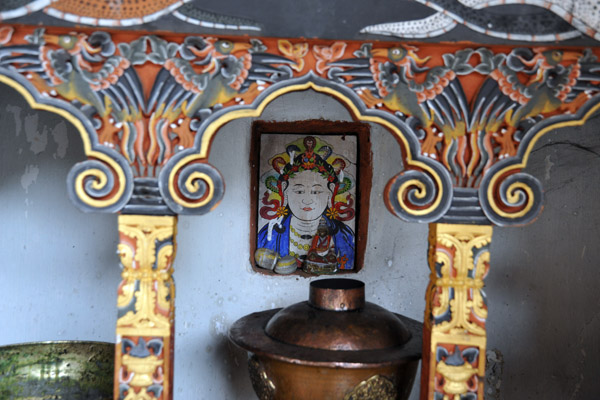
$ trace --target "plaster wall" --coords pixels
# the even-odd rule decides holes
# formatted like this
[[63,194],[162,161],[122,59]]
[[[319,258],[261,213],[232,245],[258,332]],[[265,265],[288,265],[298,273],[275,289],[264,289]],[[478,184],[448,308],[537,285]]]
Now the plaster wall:
[[[530,170],[542,181],[547,191],[546,208],[537,222],[527,227],[495,229],[492,245],[492,268],[487,280],[489,308],[489,350],[494,350],[487,399],[592,399],[600,390],[600,383],[594,378],[600,368],[600,319],[599,272],[593,264],[600,252],[595,245],[599,234],[600,214],[594,200],[600,195],[600,137],[595,133],[599,120],[592,120],[583,128],[566,130],[546,136],[532,157]],[[17,93],[3,86],[0,92],[0,272],[0,345],[29,341],[70,339],[114,341],[116,289],[120,278],[117,255],[117,219],[115,215],[83,214],[66,197],[65,180],[70,166],[85,158],[77,131],[58,116],[30,109]],[[250,177],[248,167],[251,119],[240,119],[225,125],[214,140],[210,160],[223,174],[226,184],[226,195],[216,210],[202,217],[179,217],[175,271],[177,294],[176,300],[175,399],[254,399],[246,371],[246,354],[227,342],[227,330],[234,321],[251,312],[287,305],[307,299],[309,279],[294,277],[268,277],[253,271],[249,263]],[[365,266],[355,277],[365,282],[368,300],[422,321],[428,273],[426,261],[427,225],[407,224],[391,216],[383,204],[382,195],[386,181],[401,170],[399,146],[389,133],[379,126],[372,126],[371,135],[374,171]],[[286,94],[269,105],[259,119],[286,121],[320,118],[351,121],[349,113],[335,99],[312,92]],[[418,383],[410,399],[417,399]],[[572,140],[576,145],[556,143]]]

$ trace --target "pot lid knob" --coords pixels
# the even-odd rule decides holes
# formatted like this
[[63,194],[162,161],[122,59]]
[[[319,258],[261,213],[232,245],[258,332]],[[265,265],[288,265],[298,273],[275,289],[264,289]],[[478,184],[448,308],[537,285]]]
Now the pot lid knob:
[[292,305],[280,310],[270,318],[264,329],[266,335],[278,342],[308,348],[341,351],[354,351],[399,348],[411,339],[411,333],[398,316],[377,305],[365,301],[365,284],[359,280],[334,278],[314,280],[310,283],[309,300]]
[[309,303],[313,306],[320,309],[332,311],[348,311],[360,309],[365,306],[365,284],[361,281],[353,279],[332,279],[321,279],[310,282],[309,297]]

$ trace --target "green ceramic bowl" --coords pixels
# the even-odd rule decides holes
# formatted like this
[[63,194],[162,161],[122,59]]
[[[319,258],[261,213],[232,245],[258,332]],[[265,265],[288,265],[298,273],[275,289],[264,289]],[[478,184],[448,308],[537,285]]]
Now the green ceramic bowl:
[[48,400],[52,399],[67,400],[109,400],[113,399],[114,344],[101,342],[65,341],[29,343],[5,346],[0,346],[0,399],[23,400]]

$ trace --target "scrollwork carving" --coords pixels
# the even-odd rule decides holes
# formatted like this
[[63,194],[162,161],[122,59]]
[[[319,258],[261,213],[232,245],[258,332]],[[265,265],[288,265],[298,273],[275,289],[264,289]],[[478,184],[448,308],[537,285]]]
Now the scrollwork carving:
[[111,159],[107,157],[107,161],[103,161],[96,159],[92,159],[81,162],[72,167],[67,178],[68,185],[67,189],[70,198],[76,206],[85,212],[101,211],[104,212],[115,212],[123,208],[131,196],[133,188],[133,180],[131,172],[128,168],[124,168]]
[[543,200],[543,192],[541,184],[535,177],[526,173],[518,172],[514,173],[506,172],[506,168],[489,175],[483,181],[480,190],[480,196],[481,206],[484,212],[491,222],[498,226],[517,225],[522,225],[533,221],[541,211]]
[[452,194],[452,187],[446,174],[428,174],[422,171],[413,170],[406,171],[396,176],[389,181],[385,190],[386,195],[385,200],[389,210],[397,216],[405,220],[412,222],[431,222],[437,220],[446,213],[450,205]]
[[182,214],[203,214],[208,212],[214,208],[219,203],[223,196],[225,187],[223,179],[218,170],[208,163],[200,162],[190,162],[185,158],[177,163],[170,169],[166,169],[162,171],[159,179],[159,186],[164,199],[167,204],[175,213]]

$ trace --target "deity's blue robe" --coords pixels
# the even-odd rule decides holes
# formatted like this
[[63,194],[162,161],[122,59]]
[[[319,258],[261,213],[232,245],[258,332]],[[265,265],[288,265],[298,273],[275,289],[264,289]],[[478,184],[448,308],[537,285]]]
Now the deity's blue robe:
[[[355,249],[354,233],[351,228],[346,225],[342,222],[328,218],[325,212],[322,216],[325,220],[330,229],[335,248],[336,256],[338,260],[338,269],[354,269]],[[282,257],[286,256],[290,253],[289,249],[290,245],[290,232],[291,214],[289,214],[282,219],[280,226],[276,224],[273,228],[270,242],[268,239],[268,225],[265,225],[260,231],[258,235],[257,248],[265,248],[276,251]],[[345,259],[344,264],[340,263],[341,259]]]

